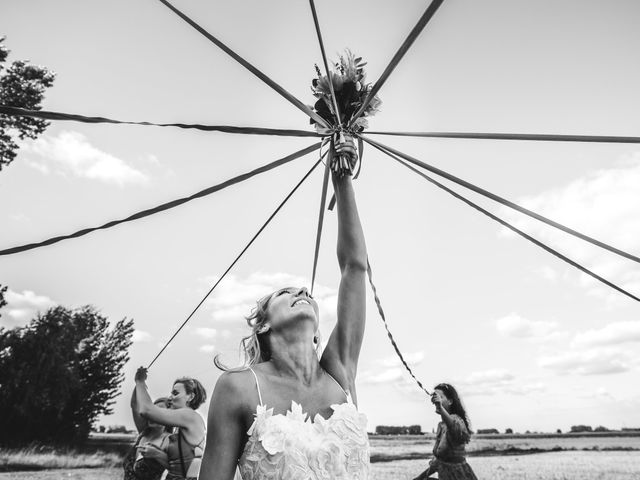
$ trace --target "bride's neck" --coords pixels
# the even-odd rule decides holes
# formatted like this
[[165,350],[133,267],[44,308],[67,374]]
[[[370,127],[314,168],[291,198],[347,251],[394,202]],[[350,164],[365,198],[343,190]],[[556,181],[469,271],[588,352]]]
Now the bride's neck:
[[309,342],[300,342],[298,343],[283,345],[272,345],[271,357],[270,361],[274,369],[276,374],[285,377],[292,377],[306,385],[310,385],[321,373],[321,371],[314,344]]

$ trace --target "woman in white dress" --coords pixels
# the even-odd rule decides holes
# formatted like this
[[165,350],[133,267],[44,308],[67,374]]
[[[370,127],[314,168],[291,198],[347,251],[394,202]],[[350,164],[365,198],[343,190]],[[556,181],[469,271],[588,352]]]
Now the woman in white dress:
[[[242,341],[247,358],[244,368],[228,370],[218,379],[210,404],[206,445],[199,480],[232,480],[237,467],[243,480],[308,479],[325,478],[339,480],[367,479],[369,474],[369,449],[365,416],[358,412],[355,385],[357,365],[365,327],[365,279],[367,268],[367,253],[350,176],[332,173],[332,177],[337,203],[338,228],[337,255],[341,273],[337,309],[337,323],[319,359],[317,354],[319,325],[318,305],[305,288],[283,288],[261,299],[248,319],[251,334]],[[330,157],[343,156],[354,165],[357,155],[353,140],[348,138],[331,149]]]

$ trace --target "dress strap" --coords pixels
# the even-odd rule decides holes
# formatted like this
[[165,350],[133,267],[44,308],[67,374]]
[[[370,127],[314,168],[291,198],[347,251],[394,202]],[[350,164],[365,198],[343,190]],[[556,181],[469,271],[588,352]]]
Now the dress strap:
[[257,390],[259,398],[260,406],[263,406],[263,402],[261,394],[260,386],[258,378],[256,374],[252,368],[250,366],[249,369],[252,373],[255,379]]
[[330,378],[334,381],[343,392],[345,395],[345,396],[348,401],[351,401],[351,398],[350,393],[347,392],[334,377],[325,370],[325,371],[329,377]]
[[205,436],[197,443],[193,444],[187,440],[186,436],[184,435],[183,430],[179,428],[178,433],[186,444],[193,449],[200,447],[203,445],[206,439],[206,428],[205,431]]

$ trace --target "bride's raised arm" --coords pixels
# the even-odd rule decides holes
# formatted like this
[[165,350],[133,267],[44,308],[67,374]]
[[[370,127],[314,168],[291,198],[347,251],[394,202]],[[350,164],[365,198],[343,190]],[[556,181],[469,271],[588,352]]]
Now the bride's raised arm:
[[[358,360],[364,333],[366,314],[365,307],[366,289],[367,254],[364,236],[357,208],[351,177],[347,175],[340,177],[334,173],[332,177],[337,203],[338,229],[337,254],[341,275],[337,307],[337,323],[329,339],[322,356],[321,363],[322,367],[338,380],[355,398],[355,380]],[[347,155],[354,164],[357,153],[352,139],[348,138],[346,142],[336,145],[334,155]]]

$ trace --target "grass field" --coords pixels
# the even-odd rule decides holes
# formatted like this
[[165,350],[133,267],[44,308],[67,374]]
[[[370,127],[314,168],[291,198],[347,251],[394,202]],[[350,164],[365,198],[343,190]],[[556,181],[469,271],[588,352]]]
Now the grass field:
[[[474,435],[466,449],[471,457],[480,456],[541,452],[584,450],[591,451],[625,451],[640,450],[640,435],[566,435],[516,435]],[[372,461],[404,460],[429,457],[434,444],[434,435],[410,436],[382,436],[372,435],[370,439]]]
[[[545,435],[475,436],[469,446],[469,462],[479,479],[568,480],[640,480],[640,435]],[[94,439],[83,452],[54,452],[49,449],[0,450],[0,480],[51,480],[63,478],[69,480],[120,480],[122,476],[121,462],[122,454],[128,448],[131,436],[107,436]],[[372,480],[410,480],[426,468],[427,460],[433,446],[433,436],[371,436]]]
[[71,469],[84,468],[115,467],[121,464],[123,456],[117,453],[104,451],[86,452],[58,450],[45,447],[29,447],[17,450],[0,449],[0,472],[8,470],[18,471],[25,470],[29,471],[48,469]]
[[[476,457],[469,460],[479,479],[496,480],[636,480],[640,477],[640,452],[617,452],[571,451],[524,455]],[[121,480],[123,471],[119,468],[98,468],[96,469],[51,470],[36,472],[14,472],[0,473],[0,480],[57,480],[62,478],[66,480]],[[391,462],[372,463],[372,480],[410,480],[425,468],[425,460],[403,460]]]
[[[468,460],[479,479],[504,480],[636,480],[640,478],[640,452],[566,451],[524,455],[473,457]],[[402,460],[398,461],[377,463],[372,464],[373,480],[410,480],[426,468],[426,460]]]

